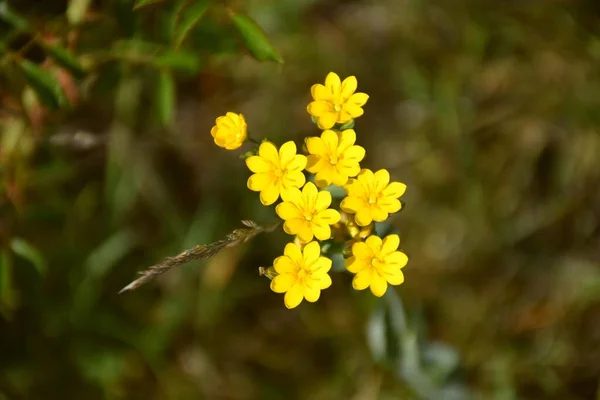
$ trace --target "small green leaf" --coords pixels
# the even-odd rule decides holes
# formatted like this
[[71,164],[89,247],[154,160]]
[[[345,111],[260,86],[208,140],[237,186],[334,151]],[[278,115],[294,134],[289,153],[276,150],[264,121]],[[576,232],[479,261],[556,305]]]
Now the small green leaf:
[[274,61],[278,63],[283,63],[282,59],[275,48],[269,41],[261,27],[248,16],[230,11],[230,17],[236,29],[240,36],[242,41],[253,57],[260,61]]
[[158,3],[164,1],[162,0],[136,0],[134,4],[133,10],[137,10],[143,7],[153,4]]
[[70,24],[75,25],[79,24],[83,19],[87,10],[90,6],[91,0],[70,0],[69,5],[66,12],[67,18]]
[[175,46],[178,48],[183,42],[189,33],[203,17],[210,6],[211,0],[200,0],[194,1],[192,5],[186,6],[183,11],[183,15],[179,26],[177,29],[175,36]]
[[50,71],[43,69],[37,65],[27,60],[20,60],[19,64],[27,80],[38,95],[41,101],[52,108],[68,107],[69,105],[67,97],[55,76]]
[[198,72],[201,65],[199,56],[197,54],[180,50],[176,51],[168,49],[163,46],[148,42],[137,40],[122,40],[115,43],[112,47],[110,51],[102,55],[109,59],[125,59],[131,62],[150,64],[160,69],[175,69],[183,72],[194,73]]
[[84,68],[74,54],[73,55],[70,51],[63,47],[58,45],[44,45],[45,51],[49,53],[56,62],[61,66],[70,71],[73,76],[79,79],[84,77],[86,73]]
[[43,255],[39,252],[40,251],[28,242],[21,238],[13,238],[10,243],[11,248],[14,253],[20,257],[28,261],[33,265],[40,275],[44,275],[47,270],[47,265]]
[[156,85],[155,100],[156,111],[158,116],[159,122],[164,126],[168,126],[172,123],[176,99],[176,90],[174,81],[171,72],[166,70],[160,72],[158,81]]
[[155,57],[152,63],[159,68],[166,68],[179,70],[183,72],[194,73],[198,72],[201,66],[199,57],[195,54],[181,51],[177,52],[168,51]]

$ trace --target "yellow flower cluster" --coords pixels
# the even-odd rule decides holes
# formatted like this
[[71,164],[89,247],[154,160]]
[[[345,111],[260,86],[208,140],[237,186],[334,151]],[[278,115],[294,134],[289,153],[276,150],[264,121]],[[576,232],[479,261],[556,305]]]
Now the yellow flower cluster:
[[[345,258],[346,271],[355,274],[352,285],[357,290],[369,288],[374,295],[381,296],[386,292],[388,285],[399,285],[405,280],[401,270],[407,263],[408,257],[398,249],[400,241],[398,235],[392,234],[382,239],[373,232],[374,223],[385,221],[390,215],[402,209],[400,199],[407,187],[401,182],[391,182],[389,172],[383,168],[375,172],[360,167],[366,153],[364,148],[356,144],[356,133],[353,129],[355,119],[363,114],[363,108],[369,97],[364,93],[356,93],[357,81],[353,75],[342,80],[333,71],[327,75],[324,85],[315,83],[311,89],[313,100],[306,109],[322,132],[319,136],[306,138],[305,145],[306,155],[298,154],[295,142],[289,141],[278,147],[266,139],[253,151],[246,154],[246,165],[252,173],[247,182],[248,189],[260,193],[260,202],[268,207],[281,199],[274,209],[283,222],[283,230],[296,238],[286,245],[283,256],[277,258],[265,275],[271,279],[271,289],[277,293],[285,293],[284,303],[287,308],[294,308],[304,300],[315,302],[320,296],[320,292],[331,285],[330,270],[332,266],[331,259],[322,255],[321,242],[346,242]],[[211,133],[217,145],[227,149],[238,149],[247,138],[246,123],[242,114],[229,113],[217,119]],[[328,189],[331,185],[342,187],[346,195],[341,201],[333,199]],[[308,181],[303,171],[310,173]]]

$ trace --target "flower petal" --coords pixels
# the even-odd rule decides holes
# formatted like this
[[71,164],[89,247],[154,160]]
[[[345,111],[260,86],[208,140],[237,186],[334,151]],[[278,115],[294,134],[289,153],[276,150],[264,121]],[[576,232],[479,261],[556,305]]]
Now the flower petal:
[[346,268],[348,271],[355,274],[360,272],[369,266],[370,264],[353,256],[345,260]]
[[279,166],[279,159],[278,152],[276,147],[273,143],[269,142],[262,142],[259,147],[259,156],[271,163],[275,166]]
[[387,289],[387,283],[386,279],[381,276],[380,274],[376,273],[374,273],[370,285],[370,289],[373,294],[378,297],[382,297],[385,293]]
[[[315,211],[319,211],[326,210],[331,204],[332,200],[332,196],[330,192],[324,190],[317,193],[316,194],[314,200],[314,209]],[[315,190],[317,190],[316,188],[315,186]]]
[[302,251],[299,246],[294,243],[287,243],[284,249],[284,255],[290,258],[290,260],[296,264],[300,264],[301,263],[303,258],[302,255]]
[[312,226],[312,231],[317,239],[321,241],[328,240],[331,236],[331,229],[329,225],[325,224],[319,224],[313,223]]
[[305,299],[310,302],[315,302],[319,299],[320,295],[320,290],[317,286],[312,287],[304,284],[303,289],[303,294]]
[[298,188],[303,186],[306,180],[305,174],[300,171],[290,171],[284,174],[282,189],[286,190],[290,188]]
[[377,205],[374,205],[370,207],[371,216],[373,221],[380,222],[382,222],[386,220],[389,216],[388,212],[386,211],[381,207]]
[[[356,132],[352,129],[348,129],[341,132],[339,136],[338,155],[344,153],[355,143],[356,139]],[[346,159],[347,155],[344,154]]]
[[384,277],[390,285],[399,285],[403,283],[404,281],[404,274],[399,270],[393,273],[389,274],[388,273],[384,274]]
[[313,228],[312,230],[312,225],[309,221],[303,220],[292,220],[295,221],[300,221],[299,228],[296,233],[301,242],[305,243],[309,242],[313,239],[314,235]]
[[287,141],[289,142],[284,143],[279,150],[279,156],[280,164],[282,169],[287,169],[288,165],[294,158],[296,154],[297,150],[296,144],[292,141]]
[[284,220],[289,220],[303,217],[301,210],[297,206],[290,202],[282,202],[276,206],[276,212],[279,217]]
[[304,247],[303,252],[303,260],[305,266],[310,266],[318,260],[321,255],[321,251],[319,243],[315,241],[309,243]]
[[392,182],[382,191],[382,195],[386,197],[390,197],[397,198],[401,196],[405,193],[407,187],[404,183],[396,182]]
[[[362,226],[366,226],[370,224],[373,220],[372,216],[371,215],[371,207],[363,207],[365,208],[361,208],[356,212],[355,219],[357,225]],[[343,207],[344,211],[346,211]]]
[[260,200],[263,205],[267,206],[273,204],[279,198],[280,192],[280,185],[270,181],[266,187],[260,192]]
[[324,155],[327,149],[325,143],[321,137],[308,137],[305,142],[309,153],[312,154],[320,156]]
[[315,263],[312,264],[311,269],[311,276],[315,277],[319,277],[326,274],[331,269],[332,265],[332,260],[326,257],[324,257],[320,256]]
[[389,200],[391,198],[381,198],[377,203],[378,206],[387,213],[391,214],[396,212],[400,210],[401,208],[401,203],[399,200],[395,199]]
[[352,253],[357,259],[362,260],[369,260],[369,262],[374,257],[374,253],[373,250],[367,243],[363,242],[357,242],[352,245]]
[[382,244],[381,251],[381,255],[384,256],[388,255],[396,251],[398,247],[400,242],[400,237],[396,234],[390,234],[383,239]]
[[342,201],[340,205],[343,211],[350,213],[356,213],[361,210],[368,206],[365,200],[360,198],[351,196],[346,196]]
[[318,101],[314,101],[308,104],[307,108],[307,112],[311,115],[317,117],[321,116],[325,114],[330,113],[335,111],[332,104],[328,101],[320,100]]
[[317,285],[321,290],[326,289],[330,287],[332,283],[331,277],[327,274],[325,274],[316,279],[315,280]]
[[343,155],[344,161],[350,161],[359,162],[363,160],[365,156],[366,152],[365,150],[362,146],[354,145],[353,145],[346,150]]
[[354,104],[348,103],[343,106],[343,111],[349,115],[350,115],[352,119],[362,116],[364,114],[364,110],[359,106],[358,106]]
[[340,213],[334,209],[326,209],[316,214],[313,218],[313,222],[320,224],[332,225],[340,221],[341,217]]
[[329,155],[330,154],[337,154],[338,141],[339,141],[337,133],[331,130],[326,130],[322,133],[321,137],[327,147]]
[[324,85],[320,84],[313,84],[311,88],[311,94],[312,96],[315,101],[323,100],[327,100],[329,99],[331,95],[330,94],[327,90]]
[[302,190],[302,194],[304,201],[305,207],[307,211],[315,211],[315,204],[319,193],[317,188],[314,183],[308,181]]
[[346,78],[345,78],[341,85],[341,95],[343,99],[349,99],[356,90],[357,88],[357,80],[355,76],[350,76]]
[[258,173],[263,173],[268,172],[272,170],[272,164],[265,159],[258,156],[252,156],[246,159],[246,164],[249,169],[253,172]]
[[298,284],[295,284],[287,291],[284,297],[284,303],[287,308],[290,309],[297,307],[301,303],[303,299],[303,295],[302,286]]
[[332,72],[330,72],[326,77],[325,82],[325,86],[327,90],[335,96],[339,95],[341,91],[341,82],[339,77],[336,73]]
[[365,243],[372,249],[374,254],[379,254],[381,250],[382,246],[382,239],[379,237],[375,235],[371,235],[366,239]]
[[362,107],[368,101],[369,97],[366,93],[358,92],[360,93],[355,93],[349,98],[348,102]]
[[338,116],[338,114],[334,112],[328,112],[319,116],[317,120],[317,124],[320,129],[328,129],[332,128],[335,124],[337,120]]
[[269,185],[272,181],[269,173],[258,173],[250,176],[247,181],[247,186],[250,190],[255,191],[261,191]]
[[282,274],[295,273],[298,268],[291,258],[285,255],[283,256],[277,257],[273,263],[274,268],[277,273]]
[[352,285],[355,290],[363,290],[370,286],[373,278],[373,268],[366,268],[356,274],[353,279]]
[[390,176],[389,172],[385,169],[381,169],[374,173],[376,193],[379,193],[383,191],[388,185],[390,180]]
[[288,291],[292,287],[296,281],[296,277],[291,274],[282,274],[275,276],[271,282],[270,287],[273,292],[280,293],[284,293]]
[[398,251],[396,251],[384,257],[384,260],[386,264],[386,266],[392,266],[396,268],[402,268],[406,265],[408,261],[408,257],[405,253]]

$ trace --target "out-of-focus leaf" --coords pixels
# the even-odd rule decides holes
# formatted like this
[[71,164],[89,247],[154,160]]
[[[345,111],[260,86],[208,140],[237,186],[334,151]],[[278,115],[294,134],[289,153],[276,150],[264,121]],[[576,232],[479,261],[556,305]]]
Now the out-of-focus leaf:
[[20,30],[24,30],[28,28],[29,24],[27,20],[23,17],[8,8],[8,2],[0,2],[0,20],[5,21],[11,25],[15,28]]
[[67,18],[70,24],[75,25],[79,24],[83,19],[87,10],[90,6],[91,0],[70,0],[69,5],[66,12]]
[[173,119],[175,102],[176,100],[176,90],[174,81],[171,72],[166,70],[160,72],[156,86],[155,99],[156,110],[160,124],[166,126],[170,125]]
[[185,52],[175,52],[169,51],[154,58],[153,63],[156,66],[160,68],[169,68],[178,70],[182,72],[195,73],[199,71],[201,65],[199,57],[193,53]]
[[383,303],[380,302],[373,311],[367,325],[367,340],[373,359],[379,363],[387,359],[387,347],[386,328],[385,311]]
[[14,295],[12,285],[12,276],[13,268],[11,256],[8,250],[5,249],[0,252],[0,312],[6,316],[11,310],[14,304]]
[[39,97],[42,102],[52,108],[68,107],[69,105],[66,95],[55,76],[50,71],[43,69],[37,65],[27,60],[20,60],[19,64],[26,78]]
[[133,7],[133,10],[137,10],[143,7],[153,4],[165,1],[163,0],[136,0]]
[[114,44],[110,52],[105,55],[109,58],[119,58],[134,62],[149,64],[153,65],[158,68],[173,69],[178,70],[182,72],[195,73],[199,71],[201,65],[199,56],[193,53],[179,50],[177,51],[168,49],[163,46],[156,44],[138,40],[121,40]]
[[68,70],[74,77],[79,78],[84,77],[86,72],[84,68],[74,54],[73,55],[70,51],[63,47],[58,45],[45,45],[44,50],[49,53],[54,60],[61,66]]
[[13,238],[10,243],[11,248],[14,253],[24,259],[28,261],[33,265],[40,275],[44,275],[47,270],[47,265],[45,260],[43,256],[38,249],[25,240],[21,238]]
[[178,48],[183,42],[191,30],[203,17],[210,6],[211,0],[193,0],[193,4],[186,7],[182,12],[183,14],[175,35],[175,46]]
[[239,34],[243,43],[252,55],[255,58],[259,61],[274,61],[278,63],[283,63],[281,56],[270,42],[261,27],[249,17],[243,14],[237,13],[230,11],[230,16],[235,28]]

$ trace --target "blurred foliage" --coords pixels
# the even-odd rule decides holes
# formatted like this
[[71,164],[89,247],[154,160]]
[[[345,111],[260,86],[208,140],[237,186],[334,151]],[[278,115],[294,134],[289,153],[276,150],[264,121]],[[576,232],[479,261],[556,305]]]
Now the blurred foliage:
[[[0,0],[0,399],[194,399],[411,399],[592,399],[598,396],[600,369],[600,85],[600,7],[592,0],[344,0],[215,1],[193,0]],[[395,179],[408,183],[405,210],[379,232],[400,229],[403,250],[410,256],[404,285],[381,300],[351,290],[350,276],[339,275],[317,303],[288,312],[257,271],[279,255],[287,238],[279,232],[258,236],[250,243],[224,251],[208,261],[190,263],[131,293],[116,295],[137,271],[181,250],[220,239],[244,218],[267,224],[275,217],[244,186],[248,173],[238,157],[215,147],[208,133],[215,117],[229,110],[244,113],[254,137],[298,141],[317,132],[305,111],[311,83],[320,82],[329,71],[358,76],[360,90],[372,96],[356,128],[359,143],[367,149],[366,168],[388,168]]]

